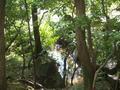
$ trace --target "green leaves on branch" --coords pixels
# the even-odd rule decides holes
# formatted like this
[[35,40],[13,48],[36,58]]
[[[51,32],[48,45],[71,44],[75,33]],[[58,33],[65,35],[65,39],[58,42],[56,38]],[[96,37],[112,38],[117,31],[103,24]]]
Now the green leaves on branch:
[[80,17],[76,17],[74,20],[76,21],[74,21],[75,23],[75,27],[79,27],[83,29],[85,29],[87,26],[88,28],[88,26],[90,23],[90,21],[88,17],[84,16],[78,16]]

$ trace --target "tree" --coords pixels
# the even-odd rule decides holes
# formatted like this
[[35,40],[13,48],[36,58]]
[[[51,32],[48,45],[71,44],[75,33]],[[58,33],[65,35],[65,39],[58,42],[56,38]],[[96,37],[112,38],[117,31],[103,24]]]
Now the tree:
[[[96,69],[92,62],[91,63],[90,56],[86,42],[85,32],[85,28],[82,27],[82,25],[78,26],[78,24],[76,28],[75,26],[76,30],[76,38],[78,53],[79,53],[78,56],[80,61],[83,66],[84,82],[84,88],[85,86],[84,90],[93,90],[92,87],[92,85],[94,77],[95,69]],[[75,1],[76,13],[76,14],[78,18],[82,18],[84,21],[85,15],[86,17],[85,10],[85,0],[73,0]]]
[[40,40],[41,36],[40,38],[39,28],[38,21],[37,10],[37,6],[33,5],[32,8],[32,14],[33,28],[35,41],[35,53],[36,57],[41,53],[42,49],[42,45]]
[[4,29],[5,15],[5,0],[0,0],[0,90],[6,90],[6,77],[5,72],[6,74],[5,69],[5,42],[4,33]]
[[[81,68],[81,72],[79,72],[84,79],[84,86],[85,90],[93,90],[97,89],[104,90],[97,86],[108,86],[102,82],[107,81],[113,88],[113,90],[117,87],[116,80],[109,79],[108,74],[116,76],[119,72],[120,66],[120,49],[119,45],[120,37],[120,22],[119,15],[112,17],[110,12],[114,12],[116,9],[119,10],[119,0],[40,0],[7,0],[6,5],[6,18],[5,29],[6,51],[6,68],[7,76],[8,81],[12,81],[8,77],[11,77],[13,81],[21,77],[22,62],[24,59],[23,71],[25,76],[24,80],[26,81],[29,80],[33,82],[31,86],[34,87],[38,83],[42,84],[45,88],[55,88],[59,87],[60,79],[64,79],[64,82],[66,82],[66,87],[68,86],[67,79],[68,81],[67,75],[70,76],[74,81],[74,74],[76,74],[75,77],[79,74],[75,73],[76,69],[76,63],[80,65],[77,65]],[[48,67],[53,60],[47,53],[52,52],[57,43],[59,45],[57,50],[65,57],[65,60],[61,59],[62,63],[64,60],[64,69],[63,78],[54,78],[60,76],[56,67],[55,74],[51,71],[54,69]],[[106,65],[107,61],[110,61],[107,63],[116,63],[116,67],[111,69],[103,66]],[[116,49],[114,54],[110,58],[107,56],[111,55],[113,42],[115,45]],[[33,60],[33,63],[30,63],[29,67],[26,65]],[[77,46],[78,56],[77,55],[75,51]],[[31,31],[31,20],[33,23]],[[0,32],[0,40],[3,36],[1,34]],[[3,45],[0,41],[0,47]],[[5,60],[0,58],[0,62],[1,61]],[[84,88],[80,84],[79,87]],[[72,70],[75,66],[75,71]],[[97,88],[92,88],[92,85]],[[55,63],[58,67],[60,65]],[[0,80],[4,81],[2,77]],[[12,69],[15,72],[11,72]],[[102,81],[98,80],[102,78]],[[76,54],[75,57],[72,55]],[[0,13],[2,17],[4,16]],[[2,28],[0,30],[3,30],[3,26]],[[53,58],[55,55],[53,53]],[[73,56],[73,61],[71,60]],[[61,63],[59,64],[63,67]],[[73,71],[73,76],[71,75]],[[105,90],[109,89],[104,88]],[[28,85],[30,84],[25,83]],[[0,54],[1,55],[5,53]],[[79,55],[79,61],[78,59]],[[74,88],[74,82],[73,85]],[[3,6],[2,9],[3,11]],[[34,72],[33,70],[34,67]],[[0,73],[1,75],[1,70]]]

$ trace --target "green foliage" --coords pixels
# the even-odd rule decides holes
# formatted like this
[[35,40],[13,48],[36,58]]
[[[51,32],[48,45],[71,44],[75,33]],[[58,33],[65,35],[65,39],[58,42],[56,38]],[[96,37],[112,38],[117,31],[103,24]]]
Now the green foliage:
[[[87,31],[87,27],[90,25],[92,36],[93,42],[93,46],[96,52],[96,61],[99,65],[104,62],[107,57],[112,52],[113,44],[120,41],[120,20],[119,15],[117,16],[112,17],[111,15],[112,11],[116,11],[116,6],[117,8],[120,6],[119,2],[120,2],[119,0],[104,0],[105,14],[103,11],[103,6],[101,2],[101,0],[86,0],[86,16],[82,16],[76,17],[75,12],[74,4],[73,0],[26,0],[28,8],[28,10],[26,10],[26,5],[25,0],[6,0],[6,14],[5,31],[6,47],[10,46],[6,52],[6,58],[7,64],[6,62],[7,70],[7,76],[12,76],[13,79],[17,79],[21,77],[21,74],[23,62],[23,53],[25,56],[25,58],[27,65],[33,56],[34,52],[31,51],[35,49],[33,34],[31,19],[31,9],[32,5],[35,5],[41,12],[37,13],[39,17],[40,14],[38,13],[42,13],[42,10],[47,10],[48,14],[44,17],[39,28],[40,31],[41,41],[43,48],[47,51],[51,50],[54,46],[58,38],[64,38],[67,43],[68,43],[66,48],[69,48],[71,51],[76,45],[75,32],[75,28],[79,26]],[[106,87],[105,90],[107,90],[109,86],[105,81],[97,83],[98,90],[104,90],[102,88],[106,83]],[[30,41],[29,35],[28,26],[27,22],[29,18],[30,19],[29,23],[30,23],[31,35],[31,39]],[[49,55],[44,55],[40,57],[44,63],[47,62],[48,57],[47,56]],[[50,20],[50,17],[54,17],[54,15],[58,16],[59,20],[56,22]],[[76,86],[71,88],[73,88],[73,90],[77,90],[83,89],[83,86]],[[25,72],[25,76],[29,76],[32,71],[29,71]],[[110,17],[107,21],[106,19],[105,13]],[[47,71],[46,70],[45,66],[42,72],[42,69],[41,71],[44,75],[43,71]],[[32,43],[32,47],[30,46],[30,42]],[[87,42],[87,37],[86,40]]]
[[23,85],[17,82],[18,83],[9,83],[8,85],[8,89],[6,90],[26,90],[26,88],[24,87],[27,87]]
[[[22,66],[22,61],[21,57],[18,56],[13,53],[11,53],[11,55],[7,57],[8,62],[7,60],[7,67],[6,65],[7,71],[7,77],[10,77],[10,80],[14,81],[12,80],[18,80],[16,79],[20,78],[21,72],[20,68],[22,68],[21,64]],[[9,80],[9,79],[8,78],[8,80]]]
[[90,22],[91,21],[87,18],[89,17],[82,16],[78,16],[80,17],[76,17],[75,20],[75,27],[79,27],[79,26],[83,29],[85,29],[87,26],[88,28],[88,26]]
[[110,90],[111,88],[110,84],[106,81],[99,81],[101,82],[97,82],[96,89],[97,90]]
[[83,84],[81,85],[77,84],[71,87],[70,88],[69,90],[84,90],[84,88]]
[[50,48],[52,45],[53,47],[53,45],[56,41],[58,37],[57,36],[53,36],[54,34],[54,30],[49,24],[49,22],[45,22],[41,27],[40,30],[41,28],[40,32],[43,44],[45,48]]

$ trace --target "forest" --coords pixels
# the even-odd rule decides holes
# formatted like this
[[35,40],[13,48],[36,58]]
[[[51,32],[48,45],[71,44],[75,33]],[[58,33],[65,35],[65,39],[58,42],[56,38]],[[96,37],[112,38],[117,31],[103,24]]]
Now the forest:
[[120,0],[0,0],[0,90],[120,90]]

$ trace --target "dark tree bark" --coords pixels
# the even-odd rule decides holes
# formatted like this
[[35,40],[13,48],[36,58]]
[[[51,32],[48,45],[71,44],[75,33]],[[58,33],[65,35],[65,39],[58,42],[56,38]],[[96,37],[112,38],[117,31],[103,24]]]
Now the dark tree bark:
[[40,39],[39,27],[38,22],[37,8],[34,4],[32,7],[32,16],[33,28],[35,43],[35,55],[33,56],[35,56],[33,60],[33,64],[34,72],[33,70],[34,76],[34,80],[35,82],[34,83],[35,87],[34,87],[36,90],[36,81],[40,82],[38,81],[39,79],[39,68],[38,68],[41,62],[42,61],[37,59],[40,54],[41,54],[42,50],[42,45]]
[[[85,85],[84,90],[94,90],[94,88],[92,88],[93,78],[94,80],[94,74],[96,69],[94,64],[91,62],[89,53],[88,48],[86,44],[85,29],[81,28],[81,25],[74,28],[76,28],[76,39],[78,52],[78,56],[79,60],[81,63],[83,67],[84,81],[84,87]],[[74,0],[75,2],[74,1],[76,9],[76,13],[77,17],[82,17],[82,18],[86,16],[85,13],[85,0]]]
[[6,90],[6,81],[5,68],[5,42],[4,33],[4,29],[5,15],[5,0],[0,0],[0,90]]
[[33,5],[32,8],[32,15],[33,29],[34,33],[35,45],[35,55],[37,55],[36,58],[40,52],[41,54],[42,49],[42,45],[40,39],[39,27],[38,22],[37,9],[37,7]]

